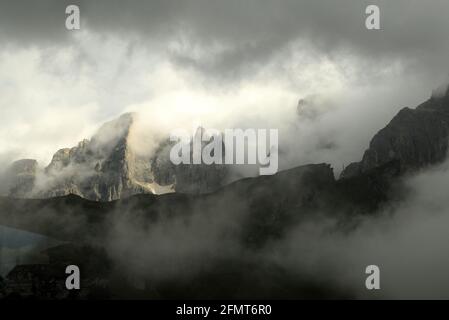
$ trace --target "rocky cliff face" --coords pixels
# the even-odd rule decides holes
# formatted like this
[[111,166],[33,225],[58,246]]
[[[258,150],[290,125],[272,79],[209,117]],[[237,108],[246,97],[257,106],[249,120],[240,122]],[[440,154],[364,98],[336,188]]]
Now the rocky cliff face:
[[176,167],[170,162],[169,155],[171,145],[166,142],[162,142],[153,156],[140,156],[133,148],[129,138],[136,115],[129,112],[117,119],[104,124],[90,140],[83,140],[75,147],[61,149],[55,153],[50,163],[42,172],[38,172],[38,163],[34,160],[20,160],[13,164],[8,172],[9,196],[21,198],[47,198],[74,194],[90,200],[101,201],[109,201],[144,193],[158,194],[174,192],[195,193],[203,193],[212,191],[222,185],[225,177],[225,171],[212,166],[201,165]]
[[[226,184],[229,171],[225,165],[215,164],[206,165],[190,164],[184,164],[174,165],[170,160],[170,151],[175,142],[167,140],[160,144],[151,160],[152,171],[156,182],[162,185],[173,184],[177,192],[183,193],[194,194],[210,193],[216,190],[220,187]],[[198,128],[195,135],[201,142],[201,150],[212,141],[212,136],[206,141],[202,141],[202,136],[206,131],[202,128]],[[191,161],[193,158],[193,141],[191,141],[189,148]],[[222,164],[224,162],[224,151],[223,154]]]
[[433,96],[415,109],[405,108],[400,111],[391,121],[388,125],[377,133],[371,141],[369,147],[365,152],[360,162],[350,164],[342,173],[341,177],[345,178],[357,175],[373,168],[378,167],[394,160],[398,160],[401,168],[401,172],[408,172],[417,170],[444,161],[447,155],[449,138],[449,89],[442,94]]
[[34,191],[37,197],[45,198],[70,194],[75,194],[91,200],[109,201],[139,193],[154,193],[151,187],[152,181],[148,161],[137,156],[129,144],[129,136],[135,114],[125,114],[119,118],[103,125],[91,140],[83,140],[76,147],[61,149],[54,155],[52,161],[45,169],[45,175],[42,185],[37,185]]

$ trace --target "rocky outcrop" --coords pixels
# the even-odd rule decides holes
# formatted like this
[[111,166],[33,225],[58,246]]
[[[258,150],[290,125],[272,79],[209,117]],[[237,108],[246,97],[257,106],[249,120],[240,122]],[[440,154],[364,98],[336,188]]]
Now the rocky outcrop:
[[73,194],[81,196],[87,199],[102,201],[109,201],[139,193],[153,193],[151,186],[152,180],[148,161],[137,156],[132,149],[129,143],[129,136],[135,114],[124,114],[119,118],[104,124],[90,140],[83,140],[77,146],[70,149],[61,149],[54,155],[52,161],[45,169],[45,180],[42,186],[36,186],[35,196],[45,198]]
[[357,175],[395,160],[399,161],[402,172],[411,172],[432,165],[440,163],[446,159],[448,149],[449,135],[449,92],[447,89],[443,95],[434,95],[427,101],[420,105],[415,109],[405,108],[400,111],[391,121],[388,125],[377,133],[371,141],[369,147],[365,152],[361,161],[347,166],[340,177],[345,178]]
[[73,194],[90,200],[101,201],[109,201],[144,193],[157,194],[174,192],[191,193],[205,193],[213,191],[224,184],[227,172],[223,166],[209,165],[183,165],[176,166],[172,164],[169,157],[170,149],[173,144],[169,141],[163,141],[152,155],[143,156],[133,150],[133,146],[130,140],[130,134],[134,124],[136,115],[128,112],[117,119],[104,124],[90,140],[85,139],[75,147],[61,149],[55,153],[49,165],[38,173],[38,163],[34,160],[20,160],[12,165],[8,175],[8,181],[9,191],[6,195],[18,198],[48,198]]
[[[170,151],[175,142],[171,142],[169,139],[160,144],[151,160],[151,166],[155,181],[162,185],[173,184],[177,192],[183,193],[196,194],[209,193],[214,191],[226,184],[229,171],[225,165],[213,163],[209,165],[195,164],[184,164],[174,165],[170,160]],[[205,141],[202,141],[202,136],[206,131],[200,127],[195,134],[201,143],[201,150],[212,141],[212,137]],[[189,148],[191,161],[193,158],[193,141],[191,141]],[[223,154],[223,162],[224,164],[224,152]]]

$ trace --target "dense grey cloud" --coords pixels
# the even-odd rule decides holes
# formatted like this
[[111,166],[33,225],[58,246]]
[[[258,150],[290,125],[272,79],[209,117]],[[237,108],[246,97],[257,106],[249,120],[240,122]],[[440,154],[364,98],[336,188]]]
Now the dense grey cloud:
[[65,8],[72,1],[56,1],[52,0],[34,1],[0,1],[0,34],[3,45],[10,43],[26,46],[39,44],[44,45],[51,45],[63,40],[68,37],[65,27]]
[[[169,50],[173,60],[219,76],[231,72],[231,76],[240,69],[267,62],[271,57],[298,39],[306,40],[308,44],[329,55],[355,54],[372,59],[411,59],[416,66],[429,67],[436,71],[442,68],[447,70],[445,58],[448,47],[448,31],[449,23],[446,14],[449,10],[449,3],[443,0],[419,1],[414,0],[386,1],[382,0],[368,1],[347,0],[333,1],[304,1],[288,0],[274,1],[238,0],[224,1],[214,0],[160,1],[129,1],[125,3],[118,1],[67,1],[47,0],[34,2],[20,1],[0,1],[0,33],[10,41],[24,45],[35,44],[51,45],[58,41],[69,40],[72,35],[64,29],[65,6],[70,3],[78,4],[81,10],[83,26],[95,32],[112,35],[120,34],[128,38],[137,37],[139,42],[169,41],[183,39],[187,44],[186,50]],[[379,4],[381,11],[381,31],[373,32],[365,29],[365,9],[368,4]],[[201,47],[215,56],[212,60],[192,56],[191,49]],[[213,51],[218,46],[221,50]]]

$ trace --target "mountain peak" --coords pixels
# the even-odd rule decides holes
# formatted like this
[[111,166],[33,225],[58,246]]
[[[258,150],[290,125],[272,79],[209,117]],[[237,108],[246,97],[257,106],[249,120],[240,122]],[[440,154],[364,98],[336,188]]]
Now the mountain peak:
[[136,117],[136,113],[125,113],[118,118],[109,121],[103,124],[97,131],[94,135],[91,140],[94,145],[98,146],[103,147],[120,142],[125,142],[128,140],[129,134]]
[[[224,181],[225,171],[223,167],[218,168],[210,166],[182,166],[175,169],[169,159],[169,150],[171,146],[164,141],[160,142],[159,146],[152,155],[140,155],[134,151],[130,139],[130,135],[137,116],[135,113],[125,113],[119,117],[103,124],[89,140],[85,139],[81,141],[74,147],[60,149],[54,154],[50,163],[41,174],[37,175],[37,169],[24,170],[28,168],[37,168],[37,161],[34,166],[33,160],[20,160],[15,165],[19,170],[10,170],[15,181],[9,195],[20,197],[29,197],[46,198],[74,194],[90,200],[103,201],[111,201],[136,194],[147,193],[159,194],[177,191],[199,193],[211,191],[222,185]],[[26,182],[22,177],[21,171],[30,171]],[[197,133],[203,133],[204,128],[198,128]]]
[[408,108],[404,108],[400,110],[387,126],[380,130],[372,139],[360,162],[352,163],[343,170],[341,177],[346,178],[360,174],[393,161],[399,162],[401,172],[415,171],[426,167],[432,165],[440,163],[446,159],[449,146],[449,91],[446,85],[444,90],[440,90],[440,94],[434,95],[429,99],[414,109]]

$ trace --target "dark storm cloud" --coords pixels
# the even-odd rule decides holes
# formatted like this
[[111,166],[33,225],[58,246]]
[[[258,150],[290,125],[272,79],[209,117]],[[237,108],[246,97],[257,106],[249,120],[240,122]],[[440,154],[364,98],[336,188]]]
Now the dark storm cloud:
[[[324,0],[305,1],[291,0],[272,1],[264,0],[193,0],[175,1],[171,0],[133,1],[62,1],[54,0],[32,1],[0,1],[0,34],[9,41],[24,44],[50,44],[68,39],[72,34],[64,29],[65,6],[70,3],[79,4],[83,22],[88,29],[99,33],[121,35],[128,38],[136,36],[144,44],[174,40],[184,37],[190,46],[207,48],[215,44],[223,45],[227,50],[215,52],[212,60],[190,56],[189,50],[178,52],[169,51],[174,62],[208,73],[216,74],[232,72],[242,67],[266,63],[272,56],[296,40],[301,39],[329,56],[353,53],[366,59],[395,59],[410,60],[429,70],[439,70],[442,66],[446,67],[445,59],[448,50],[449,2],[442,0],[421,1],[413,0],[386,1],[382,0],[363,1],[353,0],[328,1]],[[368,4],[379,4],[381,11],[381,31],[368,31],[365,27],[365,9]]]
[[26,45],[24,46],[38,44],[47,45],[67,39],[69,35],[66,31],[65,26],[65,9],[68,4],[78,2],[64,0],[60,1],[50,0],[35,1],[17,0],[2,0],[0,3],[0,40],[2,45],[12,42],[13,44]]

